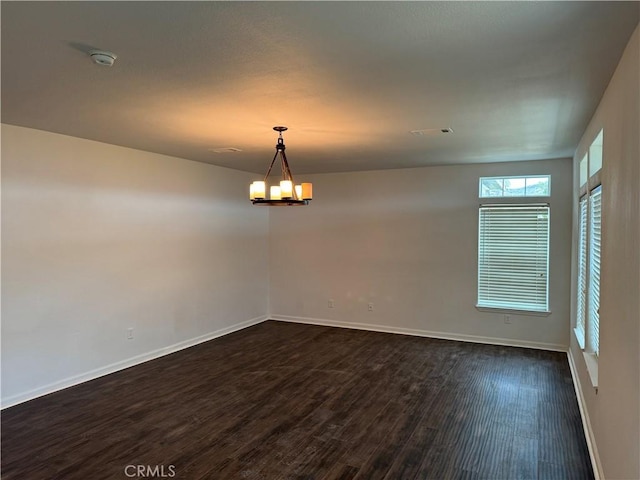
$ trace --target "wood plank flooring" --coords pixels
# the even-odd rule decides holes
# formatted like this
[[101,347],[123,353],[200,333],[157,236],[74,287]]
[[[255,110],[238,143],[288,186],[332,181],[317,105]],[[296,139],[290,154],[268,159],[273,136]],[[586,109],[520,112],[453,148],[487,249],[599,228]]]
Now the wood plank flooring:
[[562,353],[269,321],[212,341],[2,411],[2,476],[4,480],[144,478],[128,466],[149,466],[157,478],[198,479],[396,480],[431,479],[593,479],[592,471],[566,355]]

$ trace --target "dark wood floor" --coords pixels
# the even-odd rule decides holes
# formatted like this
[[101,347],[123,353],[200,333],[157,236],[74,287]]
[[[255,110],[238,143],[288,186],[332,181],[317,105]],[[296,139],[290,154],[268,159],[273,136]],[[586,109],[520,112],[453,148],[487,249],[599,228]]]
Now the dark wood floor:
[[270,321],[165,357],[7,409],[2,412],[2,478],[25,480],[52,479],[124,479],[127,465],[163,466],[155,472],[181,479],[360,479],[364,480],[387,479],[589,479],[593,477],[566,354]]

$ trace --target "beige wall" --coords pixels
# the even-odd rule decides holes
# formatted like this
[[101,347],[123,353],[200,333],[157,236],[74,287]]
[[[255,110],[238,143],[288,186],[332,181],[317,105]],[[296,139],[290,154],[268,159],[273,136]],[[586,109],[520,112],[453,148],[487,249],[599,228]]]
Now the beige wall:
[[[266,210],[252,208],[245,195],[251,174],[165,156],[24,128],[2,125],[2,397],[4,406],[159,355],[266,318],[267,311],[268,217]],[[135,339],[127,341],[127,329],[133,327]]]
[[[307,208],[273,209],[270,213],[270,312],[274,318],[475,340],[566,350],[569,342],[572,172],[570,159],[563,160],[434,167],[307,176],[314,182],[315,201]],[[552,174],[550,272],[550,305],[552,314],[546,317],[511,314],[511,324],[505,324],[502,313],[479,311],[475,308],[477,297],[478,183],[480,176]],[[328,299],[335,300],[335,308],[328,308]],[[367,304],[374,303],[374,311],[368,311]]]
[[[609,479],[640,479],[640,220],[640,66],[639,31],[637,27],[604,95],[578,147],[574,160],[574,185],[578,186],[578,163],[599,131],[604,128],[602,183],[602,236],[600,318],[600,355],[598,361],[598,392],[594,389],[581,351],[572,332],[570,354],[576,370],[589,424],[588,431],[591,442],[599,456],[600,473]],[[577,250],[577,195],[574,195],[574,231],[573,246]],[[574,254],[573,283],[574,285],[577,259]],[[575,319],[575,301],[571,318]],[[575,287],[572,296],[575,300]]]

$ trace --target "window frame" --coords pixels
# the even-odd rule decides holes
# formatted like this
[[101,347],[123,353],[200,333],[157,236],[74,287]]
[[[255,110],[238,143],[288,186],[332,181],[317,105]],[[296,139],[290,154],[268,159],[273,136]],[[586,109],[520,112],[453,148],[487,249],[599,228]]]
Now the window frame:
[[[504,176],[479,177],[479,187],[478,194],[480,199],[491,199],[492,201],[498,199],[505,199],[524,198],[528,199],[537,198],[549,198],[551,195],[551,174],[540,174],[538,175],[526,175]],[[526,181],[529,179],[538,179],[541,178],[547,178],[548,193],[543,195],[526,195]],[[504,184],[504,180],[515,180],[518,179],[525,179],[525,193],[522,195],[505,195]],[[500,180],[503,182],[502,191],[502,195],[499,196],[483,195],[483,181],[487,180]]]
[[[595,135],[578,163],[577,174],[578,219],[577,238],[578,248],[576,253],[578,270],[575,287],[576,295],[575,299],[576,303],[575,315],[572,320],[574,334],[579,347],[583,352],[585,362],[593,387],[598,391],[598,361],[600,354],[600,333],[602,324],[599,309],[601,298],[600,293],[600,283],[602,268],[600,260],[602,253],[602,235],[603,205],[604,201],[602,179],[602,171],[605,162],[604,147],[605,132],[602,127]],[[597,194],[599,205],[599,243],[594,244],[593,233],[594,229],[593,202]],[[597,288],[594,287],[594,272],[593,265],[598,256]],[[583,272],[580,264],[583,255],[583,243],[586,250],[586,264]],[[586,201],[586,225],[582,225],[584,218],[581,205]],[[580,273],[584,273],[584,284],[586,288],[586,294],[581,299],[583,280]],[[581,330],[579,315],[583,315],[584,325]],[[596,167],[591,166],[592,155]]]

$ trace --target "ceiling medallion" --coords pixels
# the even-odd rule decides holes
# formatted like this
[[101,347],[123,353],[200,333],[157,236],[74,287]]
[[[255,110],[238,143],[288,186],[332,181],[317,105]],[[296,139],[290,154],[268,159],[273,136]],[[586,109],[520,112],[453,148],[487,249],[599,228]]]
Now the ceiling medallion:
[[[283,206],[289,206],[308,205],[312,197],[312,183],[307,183],[295,184],[287,160],[285,153],[285,146],[283,141],[282,132],[286,131],[288,127],[282,126],[276,126],[272,128],[279,133],[279,135],[276,146],[276,152],[263,181],[254,181],[250,186],[250,199],[254,205]],[[282,178],[278,185],[270,186],[268,199],[266,195],[267,180],[277,158],[280,158]]]

